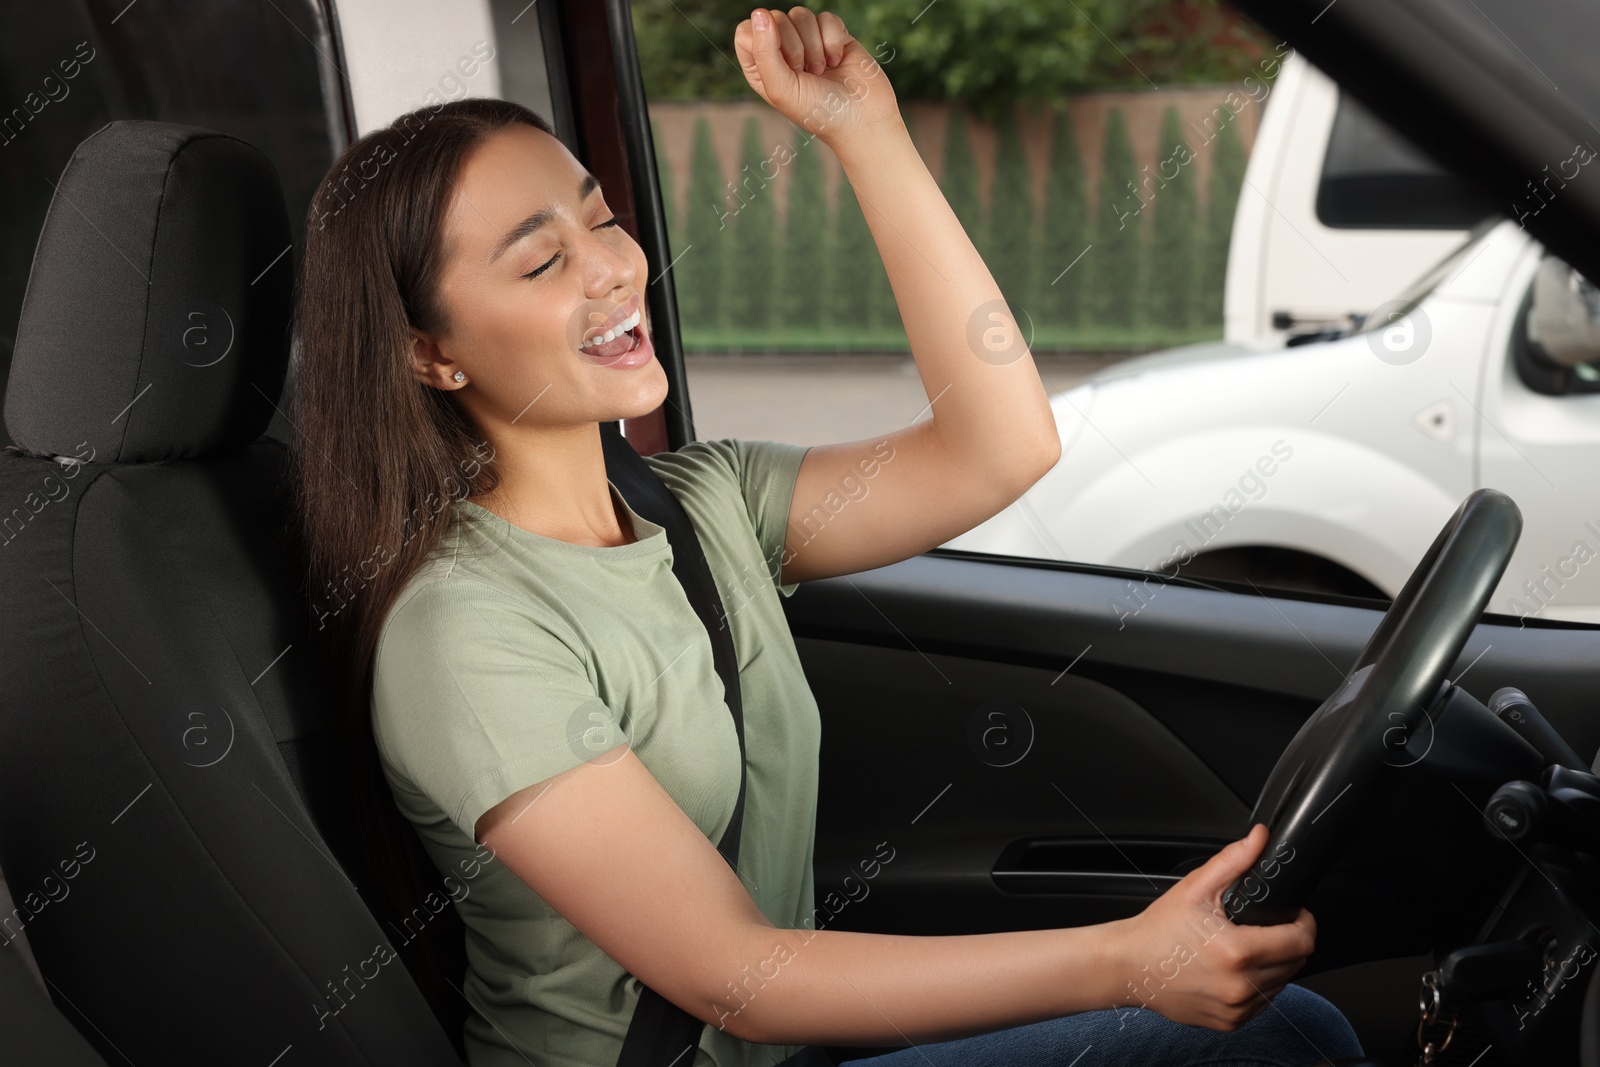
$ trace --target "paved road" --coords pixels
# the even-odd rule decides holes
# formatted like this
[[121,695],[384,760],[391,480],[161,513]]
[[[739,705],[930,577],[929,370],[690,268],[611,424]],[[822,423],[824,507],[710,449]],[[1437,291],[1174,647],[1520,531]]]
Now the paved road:
[[[867,438],[930,417],[928,398],[911,357],[881,354],[833,355],[692,355],[685,357],[697,439],[740,438],[819,444]],[[1121,356],[1081,355],[1037,355],[1033,358],[1049,393],[1058,392]]]

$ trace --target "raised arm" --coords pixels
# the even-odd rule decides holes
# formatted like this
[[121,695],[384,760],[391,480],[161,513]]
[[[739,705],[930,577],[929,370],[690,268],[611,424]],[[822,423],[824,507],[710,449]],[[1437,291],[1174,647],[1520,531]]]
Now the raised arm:
[[[791,582],[863,570],[909,558],[967,531],[1012,503],[1058,461],[1061,445],[1047,396],[1029,351],[999,288],[910,140],[886,73],[834,14],[796,7],[769,19],[765,30],[746,19],[735,31],[735,47],[747,79],[758,94],[792,122],[807,129],[835,152],[861,207],[886,269],[930,406],[932,418],[865,440],[817,446],[810,449],[798,473],[782,581]],[[866,486],[865,494],[849,493],[850,506],[827,508],[827,522],[817,522],[818,509],[856,485]]]

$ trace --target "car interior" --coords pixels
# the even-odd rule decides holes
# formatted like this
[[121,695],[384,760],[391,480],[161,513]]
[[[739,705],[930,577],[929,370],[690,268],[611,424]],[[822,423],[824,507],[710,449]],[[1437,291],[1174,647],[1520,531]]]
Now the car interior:
[[[1304,904],[1318,917],[1318,950],[1297,980],[1343,1009],[1375,1064],[1600,1065],[1600,982],[1591,966],[1600,908],[1600,783],[1592,761],[1599,746],[1600,628],[1496,613],[1488,602],[1522,527],[1515,500],[1486,486],[1464,499],[1394,603],[1101,566],[940,549],[876,571],[805,583],[783,605],[824,722],[815,859],[816,900],[834,929],[940,935],[1075,926],[1130,916],[1257,821],[1267,822],[1279,867],[1240,880],[1228,898],[1236,922],[1275,922]],[[436,1016],[410,971],[407,925],[381,906],[341,794],[342,761],[283,478],[295,239],[279,171],[250,140],[198,125],[124,117],[83,138],[52,185],[18,318],[3,406],[9,445],[0,455],[0,602],[8,630],[0,674],[0,864],[14,904],[5,935],[28,949],[0,954],[0,1053],[12,1063],[461,1064],[460,1015]],[[1539,57],[1566,94],[1544,84],[1458,11],[1420,2],[1248,3],[1238,6],[1304,51],[1371,108],[1490,195],[1506,194],[1596,113],[1595,77]],[[655,265],[671,262],[627,2],[563,0],[537,9],[575,142]],[[641,454],[694,439],[670,270],[648,294],[671,389],[664,409],[620,428]],[[1567,264],[1600,278],[1600,177],[1568,188],[1528,228]],[[1596,15],[1544,0],[1527,8],[1483,2],[1492,19],[1537,18],[1552,41],[1596,28]],[[859,866],[887,844],[895,857],[864,883]],[[1147,606],[1133,619],[1115,609],[1137,586]],[[419,918],[460,931],[450,907]]]

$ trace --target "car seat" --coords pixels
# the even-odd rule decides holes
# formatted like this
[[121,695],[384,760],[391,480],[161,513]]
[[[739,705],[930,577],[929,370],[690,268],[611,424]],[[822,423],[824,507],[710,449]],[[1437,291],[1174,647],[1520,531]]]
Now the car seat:
[[[293,269],[290,233],[275,170],[252,145],[207,129],[144,121],[113,121],[78,146],[53,193],[23,302],[3,415],[15,445],[0,453],[0,610],[9,631],[0,666],[0,864],[18,907],[4,922],[6,941],[26,935],[56,1008],[107,1063],[462,1064],[368,902],[352,819],[346,813],[328,670],[315,656],[290,516],[284,444],[264,435],[286,376]],[[0,966],[0,1060],[72,1063],[74,1036],[38,1019],[37,985],[16,959]]]

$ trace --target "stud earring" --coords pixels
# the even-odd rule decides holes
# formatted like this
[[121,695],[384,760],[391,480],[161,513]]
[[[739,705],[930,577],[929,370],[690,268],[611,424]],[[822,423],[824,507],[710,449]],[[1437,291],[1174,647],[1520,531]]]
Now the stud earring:
[[453,380],[459,383],[465,381],[466,376],[463,372],[458,370],[453,376]]

